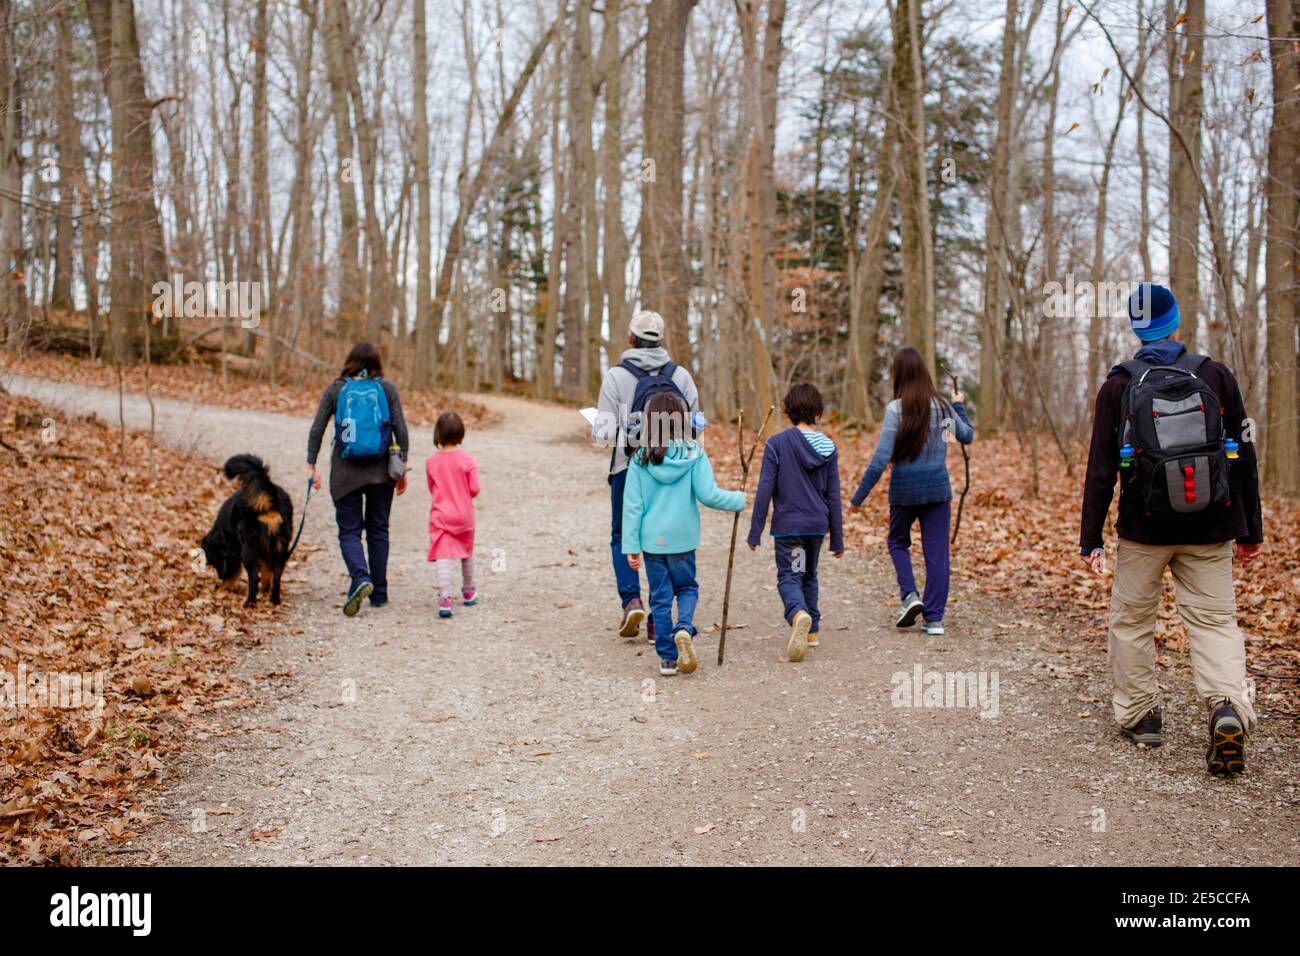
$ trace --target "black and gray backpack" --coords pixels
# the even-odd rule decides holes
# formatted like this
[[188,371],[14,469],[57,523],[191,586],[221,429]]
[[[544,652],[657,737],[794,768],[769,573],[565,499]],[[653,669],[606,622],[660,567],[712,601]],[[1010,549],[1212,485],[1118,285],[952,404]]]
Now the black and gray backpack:
[[1121,364],[1133,377],[1122,398],[1120,444],[1131,448],[1131,460],[1128,479],[1142,496],[1148,516],[1179,519],[1215,507],[1227,507],[1230,498],[1227,457],[1224,443],[1223,406],[1217,393],[1197,373],[1208,357],[1185,353],[1172,365],[1155,365],[1136,359]]

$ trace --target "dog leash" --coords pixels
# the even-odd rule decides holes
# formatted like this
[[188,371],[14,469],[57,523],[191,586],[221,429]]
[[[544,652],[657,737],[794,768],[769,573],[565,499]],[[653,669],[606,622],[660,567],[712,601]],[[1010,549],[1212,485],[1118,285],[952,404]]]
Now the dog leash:
[[308,477],[306,496],[304,502],[301,519],[294,539],[286,558],[286,562],[292,555],[301,537],[305,524],[307,513],[307,508],[311,499],[313,491],[313,479]]

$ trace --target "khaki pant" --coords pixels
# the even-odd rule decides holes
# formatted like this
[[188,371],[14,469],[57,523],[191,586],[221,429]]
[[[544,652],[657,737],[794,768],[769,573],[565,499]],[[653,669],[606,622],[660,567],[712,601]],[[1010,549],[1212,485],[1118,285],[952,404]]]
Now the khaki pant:
[[1176,603],[1187,630],[1196,691],[1207,704],[1226,697],[1237,710],[1248,732],[1255,726],[1255,714],[1245,691],[1245,652],[1243,636],[1237,627],[1231,542],[1202,545],[1153,546],[1120,539],[1113,585],[1108,644],[1114,680],[1114,715],[1122,727],[1132,727],[1159,701],[1154,634],[1166,566],[1170,567],[1176,586]]

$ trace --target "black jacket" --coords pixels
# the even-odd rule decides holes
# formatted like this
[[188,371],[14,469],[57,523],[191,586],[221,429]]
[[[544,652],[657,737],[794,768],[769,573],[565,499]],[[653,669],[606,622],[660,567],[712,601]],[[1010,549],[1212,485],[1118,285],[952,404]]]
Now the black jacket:
[[[1230,462],[1230,502],[1227,508],[1203,512],[1175,522],[1147,517],[1140,493],[1121,484],[1117,532],[1120,538],[1148,545],[1205,544],[1233,540],[1243,544],[1263,542],[1263,535],[1256,452],[1253,443],[1242,439],[1243,422],[1246,415],[1239,386],[1231,371],[1223,364],[1212,360],[1205,362],[1198,374],[1218,395],[1223,406],[1223,422],[1227,437],[1239,441],[1239,459]],[[1103,546],[1102,534],[1119,470],[1119,433],[1122,396],[1131,378],[1126,369],[1113,368],[1097,395],[1092,436],[1083,492],[1080,553],[1086,555]]]

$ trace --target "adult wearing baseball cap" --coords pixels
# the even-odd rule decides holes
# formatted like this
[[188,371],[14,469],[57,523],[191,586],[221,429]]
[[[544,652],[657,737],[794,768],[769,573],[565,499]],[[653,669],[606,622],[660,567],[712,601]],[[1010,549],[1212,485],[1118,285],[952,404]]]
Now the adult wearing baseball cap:
[[623,500],[629,454],[628,421],[640,380],[663,373],[684,399],[693,418],[699,411],[698,391],[691,375],[685,368],[675,365],[663,345],[665,323],[661,315],[652,311],[637,311],[629,323],[628,348],[622,353],[619,363],[608,369],[603,376],[592,433],[593,441],[602,446],[612,446],[608,477],[611,505],[611,556],[622,612],[619,635],[634,638],[645,620],[652,641],[653,631],[641,598],[639,572],[631,568],[621,550]]
[[1142,282],[1128,300],[1130,328],[1142,343],[1134,358],[1111,370],[1097,395],[1092,436],[1083,494],[1080,548],[1083,563],[1094,575],[1104,572],[1103,529],[1119,475],[1118,542],[1108,634],[1114,688],[1113,709],[1122,734],[1138,744],[1156,748],[1164,742],[1154,634],[1166,566],[1173,572],[1178,610],[1186,626],[1197,693],[1209,710],[1210,742],[1206,762],[1211,774],[1231,775],[1245,770],[1244,744],[1257,719],[1246,686],[1245,646],[1236,622],[1231,545],[1243,567],[1259,553],[1263,537],[1256,457],[1239,386],[1231,371],[1220,362],[1188,353],[1178,338],[1180,316],[1175,296],[1164,286]]

